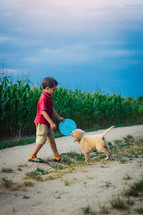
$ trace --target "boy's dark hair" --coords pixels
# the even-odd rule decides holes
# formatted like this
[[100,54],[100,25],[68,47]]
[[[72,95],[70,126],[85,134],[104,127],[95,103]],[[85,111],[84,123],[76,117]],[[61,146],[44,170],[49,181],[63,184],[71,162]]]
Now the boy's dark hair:
[[54,78],[50,77],[47,77],[43,79],[42,84],[43,89],[45,89],[47,87],[52,88],[58,85],[58,83]]

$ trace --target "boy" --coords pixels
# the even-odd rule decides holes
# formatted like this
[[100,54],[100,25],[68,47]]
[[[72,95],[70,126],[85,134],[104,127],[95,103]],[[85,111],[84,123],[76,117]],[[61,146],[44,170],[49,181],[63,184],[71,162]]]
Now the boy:
[[52,103],[52,99],[51,97],[52,95],[55,91],[57,87],[58,83],[55,79],[50,77],[45,77],[42,82],[43,92],[38,102],[37,109],[37,115],[34,122],[36,125],[36,145],[32,153],[29,157],[28,161],[37,162],[42,162],[44,161],[40,158],[35,157],[43,145],[44,144],[48,141],[50,142],[50,145],[54,155],[54,160],[58,162],[61,160],[61,155],[59,155],[56,145],[55,140],[54,134],[52,130],[56,130],[56,126],[52,119],[53,114],[59,121],[64,121],[64,118],[58,115],[58,114],[54,109]]

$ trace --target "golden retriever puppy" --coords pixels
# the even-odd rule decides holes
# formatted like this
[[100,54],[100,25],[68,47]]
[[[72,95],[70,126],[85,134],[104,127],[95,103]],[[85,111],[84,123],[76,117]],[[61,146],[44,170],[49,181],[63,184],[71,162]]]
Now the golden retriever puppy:
[[101,134],[99,134],[88,136],[83,135],[86,133],[84,131],[80,129],[76,129],[76,130],[71,132],[71,134],[74,138],[74,142],[78,142],[79,143],[85,157],[86,162],[88,161],[90,152],[96,149],[100,152],[104,152],[106,156],[105,160],[106,159],[110,159],[110,154],[107,142],[104,137],[114,126],[112,126],[103,133]]

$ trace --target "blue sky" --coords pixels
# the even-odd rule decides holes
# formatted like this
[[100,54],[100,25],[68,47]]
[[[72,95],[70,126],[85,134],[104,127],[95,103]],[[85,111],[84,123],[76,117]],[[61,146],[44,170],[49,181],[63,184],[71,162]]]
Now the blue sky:
[[135,97],[143,95],[143,86],[142,82],[143,78],[143,0],[122,0],[118,1],[112,0],[74,0],[70,1],[64,0],[32,0],[31,2],[28,0],[0,0],[0,70],[17,78],[24,78],[28,77],[33,84],[40,84],[43,78],[47,76],[51,76],[57,79],[60,86],[75,90],[75,88],[87,91],[93,91],[98,90],[107,94],[120,93],[123,97],[131,96]]

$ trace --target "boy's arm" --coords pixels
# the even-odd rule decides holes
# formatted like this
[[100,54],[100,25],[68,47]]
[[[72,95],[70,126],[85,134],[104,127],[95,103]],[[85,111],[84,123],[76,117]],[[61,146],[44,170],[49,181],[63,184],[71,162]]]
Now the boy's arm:
[[60,121],[64,121],[64,118],[60,116],[59,115],[55,110],[53,107],[53,115]]
[[42,113],[45,119],[49,122],[51,129],[55,130],[56,129],[56,125],[51,119],[47,113],[46,111],[42,111]]

